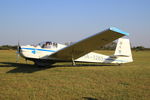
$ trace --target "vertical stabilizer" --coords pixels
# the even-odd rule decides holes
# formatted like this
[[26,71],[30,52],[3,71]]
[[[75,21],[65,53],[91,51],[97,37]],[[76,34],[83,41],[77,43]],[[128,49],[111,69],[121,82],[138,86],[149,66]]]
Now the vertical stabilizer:
[[123,38],[119,38],[118,41],[117,45],[114,56],[120,57],[128,59],[128,62],[132,62],[133,61],[132,56],[130,43],[129,39]]

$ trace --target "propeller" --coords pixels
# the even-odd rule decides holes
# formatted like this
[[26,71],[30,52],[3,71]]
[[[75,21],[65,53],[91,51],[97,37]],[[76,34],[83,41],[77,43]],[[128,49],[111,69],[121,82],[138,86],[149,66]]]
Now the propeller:
[[18,63],[19,62],[20,54],[21,46],[20,48],[19,40],[18,42],[16,55],[16,62]]

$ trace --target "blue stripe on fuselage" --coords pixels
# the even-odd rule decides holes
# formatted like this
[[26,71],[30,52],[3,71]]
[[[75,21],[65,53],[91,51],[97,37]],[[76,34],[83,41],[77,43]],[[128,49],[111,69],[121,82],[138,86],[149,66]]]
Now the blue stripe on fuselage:
[[32,50],[44,51],[51,52],[55,52],[57,51],[51,50],[42,49],[30,48],[22,48],[20,49]]

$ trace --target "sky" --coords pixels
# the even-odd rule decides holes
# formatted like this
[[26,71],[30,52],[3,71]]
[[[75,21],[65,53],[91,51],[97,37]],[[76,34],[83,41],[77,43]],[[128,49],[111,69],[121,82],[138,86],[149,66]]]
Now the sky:
[[47,41],[47,40],[56,42],[60,43],[71,42],[75,42],[89,36],[106,29],[110,27],[116,27],[124,31],[130,33],[129,38],[131,41],[132,46],[139,46],[150,47],[150,0],[0,0],[0,45],[16,45],[19,41],[21,45],[32,44],[36,44],[42,41]]

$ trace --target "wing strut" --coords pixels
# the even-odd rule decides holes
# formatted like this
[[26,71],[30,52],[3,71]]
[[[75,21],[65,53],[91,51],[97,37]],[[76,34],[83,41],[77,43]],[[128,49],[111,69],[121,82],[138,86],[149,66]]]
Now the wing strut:
[[76,66],[75,60],[74,59],[72,54],[72,66]]

